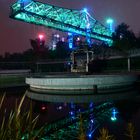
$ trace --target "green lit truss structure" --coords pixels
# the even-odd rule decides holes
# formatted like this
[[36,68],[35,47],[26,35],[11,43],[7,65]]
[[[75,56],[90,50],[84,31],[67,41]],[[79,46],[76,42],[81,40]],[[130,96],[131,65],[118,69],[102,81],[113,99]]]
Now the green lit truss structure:
[[[106,42],[109,44],[113,43],[112,42],[112,33],[109,28],[107,28],[104,26],[90,15],[86,10],[80,10],[82,11],[76,10],[68,9],[55,6],[46,4],[33,0],[21,0],[19,1],[18,1],[11,6],[11,11],[10,16],[11,18],[23,21],[30,23],[36,24],[37,25],[41,25],[50,28],[52,28],[66,32],[68,32],[84,36],[88,37],[87,36],[87,35],[94,39]],[[87,30],[88,27],[88,32]],[[90,32],[89,30],[90,28]]]
[[[90,134],[94,135],[94,133],[102,123],[110,119],[112,110],[113,108],[113,104],[108,102],[99,105],[94,108],[92,108],[80,113],[76,113],[74,118],[70,117],[72,116],[67,117],[64,119],[60,120],[57,122],[49,124],[45,127],[45,136],[40,140],[58,140],[56,139],[63,140],[71,140],[80,139],[79,136],[80,135],[83,133],[82,130],[84,131],[84,135],[88,136],[88,134]],[[91,116],[93,117],[91,120]],[[93,120],[93,122],[90,121]]]

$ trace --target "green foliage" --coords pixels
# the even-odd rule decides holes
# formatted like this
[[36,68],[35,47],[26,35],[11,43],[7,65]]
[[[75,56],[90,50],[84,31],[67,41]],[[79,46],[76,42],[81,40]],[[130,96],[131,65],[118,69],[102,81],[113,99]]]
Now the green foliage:
[[2,119],[0,124],[0,140],[31,140],[35,140],[35,139],[40,137],[43,131],[43,127],[38,130],[35,130],[36,125],[39,116],[37,116],[34,118],[33,119],[32,112],[32,103],[30,103],[30,107],[28,111],[27,112],[23,112],[21,111],[22,105],[24,101],[25,95],[22,97],[19,104],[16,102],[15,108],[13,112],[12,110],[7,118],[6,115],[6,111],[2,111],[2,106],[5,96],[5,94],[0,100],[0,105],[1,119]]

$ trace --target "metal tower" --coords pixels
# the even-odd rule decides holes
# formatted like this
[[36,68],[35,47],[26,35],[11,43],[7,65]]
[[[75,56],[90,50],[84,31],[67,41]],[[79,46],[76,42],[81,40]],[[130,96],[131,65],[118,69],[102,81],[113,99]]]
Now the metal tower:
[[84,10],[76,10],[68,9],[51,5],[46,4],[33,0],[19,0],[11,6],[11,11],[10,16],[11,18],[23,21],[30,23],[44,26],[50,28],[52,28],[66,32],[70,32],[72,33],[81,35],[87,37],[87,23],[90,25],[90,32],[88,32],[89,35],[90,33],[90,38],[96,39],[98,40],[108,42],[106,43],[111,44],[112,42],[112,33],[109,29],[102,25],[102,24],[92,17],[91,17],[89,13]]

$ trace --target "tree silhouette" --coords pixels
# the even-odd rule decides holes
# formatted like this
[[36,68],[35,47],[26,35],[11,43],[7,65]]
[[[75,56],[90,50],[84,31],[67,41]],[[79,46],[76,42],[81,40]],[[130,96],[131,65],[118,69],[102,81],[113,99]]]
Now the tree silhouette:
[[113,42],[114,40],[113,46],[122,51],[124,51],[135,48],[136,46],[136,37],[134,33],[132,32],[134,31],[129,30],[129,26],[127,24],[123,23],[121,23],[121,24],[116,27],[118,28],[116,28],[114,33],[113,34]]
[[140,34],[139,32],[137,39],[136,45],[138,45],[135,47],[140,48]]
[[130,59],[128,50],[133,49],[135,49],[137,47],[137,43],[138,41],[135,35],[132,30],[130,30],[128,25],[124,23],[123,23],[119,25],[118,25],[114,33],[113,34],[113,45],[116,49],[120,50],[120,51],[124,56],[128,58],[127,60],[128,66],[128,71],[130,71]]
[[70,56],[70,50],[67,44],[67,43],[60,41],[56,44],[56,51],[55,49],[56,53],[56,58],[62,59],[67,58]]

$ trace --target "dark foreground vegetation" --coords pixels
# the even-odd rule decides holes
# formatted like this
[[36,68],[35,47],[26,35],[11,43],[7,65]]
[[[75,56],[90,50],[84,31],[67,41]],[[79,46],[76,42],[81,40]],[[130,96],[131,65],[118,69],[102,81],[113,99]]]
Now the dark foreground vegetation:
[[[20,101],[16,101],[15,104],[15,108],[13,108],[8,114],[4,105],[5,95],[0,97],[0,139],[3,140],[42,140],[46,140],[42,138],[45,136],[45,127],[47,127],[47,124],[43,124],[45,125],[41,127],[36,127],[38,126],[39,118],[40,120],[39,115],[35,116],[33,115],[32,102],[29,103],[29,105],[28,109],[23,109],[23,104],[25,97],[25,95],[22,97]],[[98,136],[94,139],[101,140],[117,140],[117,136],[111,134],[107,128],[101,128],[100,130],[96,130],[98,131]],[[119,135],[123,135],[125,138],[125,140],[136,140],[136,133],[134,125],[132,123],[128,123],[126,127],[126,130],[124,130],[124,134],[117,134]],[[84,132],[84,128],[80,128],[83,126],[81,125],[80,124],[79,133],[76,139],[83,140],[88,140],[86,133]]]

